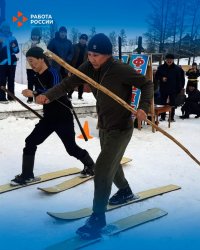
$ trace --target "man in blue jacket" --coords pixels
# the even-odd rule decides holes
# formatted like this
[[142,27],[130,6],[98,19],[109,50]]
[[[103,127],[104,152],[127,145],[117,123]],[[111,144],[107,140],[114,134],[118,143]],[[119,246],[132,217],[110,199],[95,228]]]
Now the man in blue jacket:
[[[10,26],[8,24],[4,23],[3,23],[0,28],[0,86],[6,86],[6,82],[8,85],[8,90],[12,93],[14,94],[14,83],[16,67],[17,59],[16,55],[19,51],[18,43],[16,39],[12,34],[10,30]],[[0,103],[8,103],[8,100],[13,100],[9,95],[7,101],[6,96],[6,95],[4,91],[0,90]]]
[[[68,39],[67,38],[67,30],[63,25],[55,35],[55,39],[54,37],[49,43],[47,47],[47,49],[48,49],[60,57],[65,61],[68,63],[71,63],[73,56],[73,49],[72,42]],[[52,61],[52,67],[56,68],[62,78],[66,77],[68,73],[65,69],[58,64],[56,62]]]

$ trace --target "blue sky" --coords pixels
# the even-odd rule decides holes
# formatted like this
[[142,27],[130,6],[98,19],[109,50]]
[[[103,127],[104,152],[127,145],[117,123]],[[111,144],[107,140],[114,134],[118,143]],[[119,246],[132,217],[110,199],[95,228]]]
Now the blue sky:
[[17,28],[15,24],[12,24],[12,16],[16,15],[18,10],[28,17],[32,14],[51,14],[54,20],[57,22],[58,26],[64,25],[69,29],[76,28],[83,33],[88,33],[91,27],[96,27],[96,32],[103,32],[108,34],[110,32],[115,30],[117,34],[123,28],[124,28],[129,38],[134,38],[140,35],[146,31],[147,27],[146,19],[150,9],[148,2],[150,0],[135,1],[137,0],[128,0],[124,1],[118,0],[84,0],[86,1],[80,0],[6,0],[6,20],[11,22],[13,31],[15,36],[23,33],[27,36],[27,30],[31,30],[31,24],[29,23],[24,24],[23,27]]

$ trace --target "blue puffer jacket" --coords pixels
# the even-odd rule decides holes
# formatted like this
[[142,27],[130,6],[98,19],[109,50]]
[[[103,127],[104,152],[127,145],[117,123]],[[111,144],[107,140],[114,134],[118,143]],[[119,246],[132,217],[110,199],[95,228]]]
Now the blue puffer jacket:
[[16,65],[17,61],[17,58],[15,54],[16,54],[19,52],[19,48],[18,43],[16,39],[12,34],[11,32],[6,34],[5,34],[0,31],[0,65]]
[[[61,39],[58,32],[56,32],[55,38],[52,39],[49,43],[47,47],[48,49],[60,57],[65,61],[68,63],[71,63],[73,55],[73,49],[72,42],[66,38],[65,39]],[[53,61],[52,64],[53,67],[59,68],[57,64]]]

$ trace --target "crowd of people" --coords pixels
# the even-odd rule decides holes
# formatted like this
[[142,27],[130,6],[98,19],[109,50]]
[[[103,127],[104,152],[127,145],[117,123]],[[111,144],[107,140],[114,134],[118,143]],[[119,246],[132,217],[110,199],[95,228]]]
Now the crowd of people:
[[[197,63],[193,63],[191,68],[185,73],[182,68],[174,63],[174,54],[167,54],[165,57],[165,63],[159,66],[155,73],[154,82],[158,87],[156,95],[156,102],[158,95],[159,104],[164,105],[168,104],[172,106],[171,121],[175,121],[174,117],[175,113],[175,109],[177,106],[176,101],[178,100],[178,96],[181,92],[183,93],[186,88],[186,94],[189,95],[189,85],[192,85],[198,91],[198,77],[200,76],[200,72],[197,67]],[[88,50],[87,51],[88,35],[86,34],[80,34],[79,41],[77,44],[73,44],[67,37],[67,27],[61,26],[54,36],[46,45],[42,38],[42,31],[38,28],[33,28],[29,40],[23,44],[22,52],[26,57],[26,52],[33,47],[39,47],[44,50],[48,49],[76,68],[78,68],[81,64],[87,60],[87,56]],[[14,84],[17,59],[18,61],[16,54],[19,53],[19,48],[17,40],[13,35],[8,24],[4,23],[0,26],[0,86],[7,86],[9,91],[14,94],[15,92],[15,82]],[[33,90],[35,89],[34,76],[34,71],[30,66],[26,59],[26,68],[28,89]],[[72,74],[52,60],[51,65],[58,73],[61,79],[68,77]],[[8,94],[6,98],[6,93],[0,89],[0,104],[6,104],[14,100]],[[77,87],[78,95],[78,100],[83,100],[84,85]],[[74,89],[73,89],[68,92],[68,96],[71,100]],[[160,121],[164,121],[166,116],[164,112],[161,116]],[[32,103],[34,98],[28,97],[27,102]],[[188,78],[188,82],[185,87],[185,74]],[[195,113],[198,118],[199,112],[198,115],[195,108]],[[181,118],[186,118],[185,116],[181,116]]]
[[[60,57],[65,61],[73,66],[73,67],[78,68],[87,58],[87,44],[88,38],[87,34],[81,34],[79,38],[79,42],[77,44],[73,44],[67,37],[67,31],[66,27],[62,26],[55,34],[54,38],[50,40],[46,45],[42,38],[42,33],[40,28],[33,28],[31,32],[30,39],[22,45],[22,52],[25,57],[27,52],[30,48],[37,47],[42,48],[44,51],[48,49]],[[19,48],[17,40],[12,34],[10,27],[7,23],[3,23],[0,27],[0,86],[7,86],[8,90],[13,94],[15,94],[15,75],[17,62],[18,58],[17,58],[16,54],[19,53]],[[27,77],[28,89],[33,90],[35,89],[35,84],[34,70],[30,66],[27,59],[26,61],[26,69]],[[58,73],[60,78],[63,79],[68,76],[69,72],[54,61],[50,62],[52,68],[54,68]],[[0,90],[0,104],[8,104],[9,102],[14,100],[2,90]],[[78,99],[83,101],[83,86],[78,87]],[[28,96],[27,102],[32,104],[33,98]],[[72,99],[73,89],[68,94],[68,98]]]
[[[174,63],[174,54],[167,54],[165,57],[165,62],[157,68],[154,78],[154,83],[158,86],[158,90],[159,99],[156,95],[156,103],[163,105],[169,105],[172,107],[171,116],[171,122],[175,122],[174,115],[175,117],[175,110],[178,106],[182,106],[181,109],[183,114],[179,117],[182,119],[188,119],[190,114],[196,114],[195,118],[200,118],[200,102],[198,86],[198,77],[200,76],[200,72],[197,68],[197,63],[193,63],[191,68],[186,73],[187,78],[188,76],[188,81],[186,86],[186,90],[187,98],[185,92],[185,73],[183,69],[179,66]],[[166,117],[166,113],[162,113],[161,115],[160,122],[165,121]],[[180,94],[182,102],[180,103],[176,100],[180,99]]]
[[[185,109],[185,102],[188,103],[188,96],[190,101],[186,106],[190,107],[186,115],[184,114],[179,118],[188,119],[190,114],[196,114],[197,119],[200,114],[199,99],[194,98],[191,105],[191,86],[194,86],[195,92],[198,92],[198,77],[200,76],[200,72],[197,67],[197,63],[194,62],[189,70],[185,73],[183,69],[174,63],[174,54],[167,54],[165,57],[165,62],[157,68],[154,77],[154,85],[158,86],[155,95],[155,101],[162,105],[166,105],[167,104],[172,106],[171,121],[175,121],[174,116],[176,107],[181,105]],[[83,62],[87,61],[88,47],[87,49],[88,38],[88,34],[81,34],[78,43],[74,44],[68,39],[66,27],[61,26],[54,36],[46,45],[42,38],[42,31],[38,28],[33,28],[29,40],[23,44],[22,51],[25,57],[27,52],[30,48],[39,47],[44,50],[48,49],[60,57],[65,61],[77,69]],[[18,59],[16,55],[19,51],[17,39],[13,36],[9,25],[3,22],[0,28],[0,86],[6,86],[11,93],[15,94],[15,76],[17,61]],[[33,90],[35,89],[35,82],[34,71],[30,66],[27,59],[26,62],[26,68],[28,89]],[[58,73],[60,78],[63,79],[70,76],[72,74],[53,60],[50,64]],[[14,99],[8,95],[2,90],[0,88],[0,104],[7,104]],[[80,85],[76,89],[78,92],[78,99],[83,101],[84,86]],[[72,100],[72,95],[75,89],[71,89],[68,93],[68,98]],[[164,112],[161,116],[160,121],[165,121],[166,117]],[[26,102],[31,103],[33,102],[33,97],[28,97]],[[185,87],[185,74],[188,78],[188,81]]]

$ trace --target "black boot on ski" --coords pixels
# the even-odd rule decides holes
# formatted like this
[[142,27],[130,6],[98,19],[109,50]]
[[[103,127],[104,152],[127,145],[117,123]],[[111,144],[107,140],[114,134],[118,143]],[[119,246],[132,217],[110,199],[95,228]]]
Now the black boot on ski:
[[93,239],[101,237],[101,231],[106,225],[105,213],[93,213],[88,219],[85,224],[85,225],[79,228],[78,229],[76,232],[82,239]]
[[16,177],[12,180],[11,179],[10,185],[13,186],[25,185],[35,182],[40,181],[41,178],[37,177],[24,177],[21,173],[21,175],[14,176]]
[[39,181],[41,179],[38,177],[34,177],[33,171],[34,165],[34,163],[35,155],[29,155],[23,154],[22,165],[22,174],[15,176],[15,177],[12,181],[11,179],[10,185],[12,186],[25,185],[30,183],[33,182]]
[[88,153],[87,153],[85,157],[81,159],[81,161],[84,165],[84,168],[81,172],[81,177],[83,177],[94,176],[94,168],[95,164],[94,162]]
[[121,204],[126,203],[129,201],[134,200],[139,198],[139,196],[133,194],[133,193],[129,186],[128,187],[123,189],[119,189],[109,200],[109,205],[117,205]]
[[187,114],[180,116],[181,119],[189,119],[189,115]]

